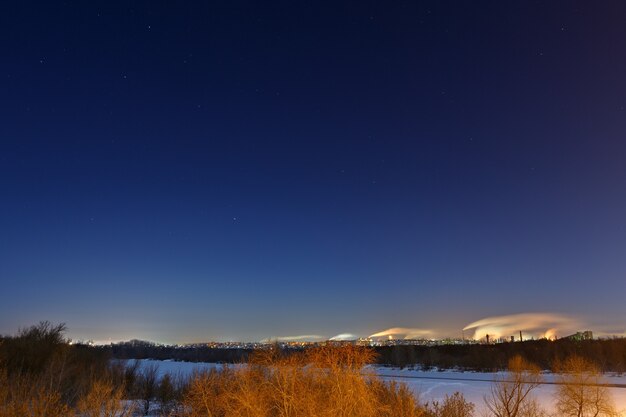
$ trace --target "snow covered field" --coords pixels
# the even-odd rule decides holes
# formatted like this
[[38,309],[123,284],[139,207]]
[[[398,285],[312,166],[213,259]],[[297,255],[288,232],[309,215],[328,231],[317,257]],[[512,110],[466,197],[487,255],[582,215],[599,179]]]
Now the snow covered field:
[[[452,394],[457,391],[463,393],[467,400],[473,402],[480,413],[484,408],[484,396],[489,394],[494,377],[498,375],[493,373],[446,371],[425,371],[391,368],[377,368],[377,373],[385,379],[404,382],[424,401],[441,400],[447,394]],[[535,396],[544,408],[551,411],[553,406],[553,397],[556,387],[555,385],[545,384],[535,390]],[[609,388],[617,407],[626,417],[626,388],[618,388]],[[606,384],[622,384],[626,386],[626,375],[619,376],[615,375],[606,375],[604,379]],[[555,374],[545,374],[543,379],[547,382],[555,382]]]
[[[484,408],[483,397],[490,392],[491,383],[496,375],[491,373],[449,371],[427,371],[381,367],[375,367],[375,372],[386,380],[393,380],[405,383],[423,401],[441,400],[447,394],[452,394],[457,391],[462,392],[466,399],[476,404],[477,416]],[[157,366],[161,376],[167,373],[189,376],[196,370],[206,370],[216,368],[221,368],[221,364],[149,360],[140,360],[141,368],[153,365]],[[548,410],[552,410],[552,399],[556,386],[547,384],[536,389],[535,395],[539,402]],[[618,409],[626,417],[626,388],[612,387],[610,390]],[[620,384],[626,386],[626,375],[605,375],[605,382],[609,384]],[[552,373],[544,376],[546,382],[553,382],[556,378]]]

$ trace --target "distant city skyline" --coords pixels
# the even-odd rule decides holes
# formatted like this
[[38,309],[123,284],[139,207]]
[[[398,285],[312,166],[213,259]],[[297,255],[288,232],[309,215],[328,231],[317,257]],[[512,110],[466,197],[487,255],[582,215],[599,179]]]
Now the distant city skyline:
[[[497,328],[504,332],[519,327],[510,315],[549,329],[593,330],[597,335],[626,333],[626,36],[626,3],[620,2],[406,2],[204,2],[166,3],[140,0],[132,2],[12,2],[3,6],[0,42],[3,52],[0,80],[0,334],[10,334],[42,320],[68,324],[68,337],[86,340],[124,340],[135,338],[171,343],[213,340],[260,340],[279,337],[355,335],[366,336],[394,329],[395,333],[459,337],[468,324],[495,317],[465,332]],[[550,320],[534,322],[538,314],[550,314]]]
[[369,333],[308,334],[274,335],[258,336],[263,333],[250,333],[239,338],[209,333],[204,338],[202,334],[193,334],[190,339],[172,339],[158,335],[167,333],[160,330],[152,334],[139,332],[135,334],[129,333],[124,337],[116,337],[114,333],[105,338],[86,337],[76,332],[68,325],[68,334],[72,340],[83,342],[89,341],[99,345],[134,340],[143,340],[157,343],[176,344],[215,342],[228,342],[265,343],[274,341],[281,342],[295,342],[344,341],[364,339],[381,340],[434,340],[453,339],[484,340],[487,334],[493,340],[509,340],[512,335],[517,341],[521,332],[523,339],[536,339],[545,338],[552,339],[564,337],[583,331],[592,331],[595,337],[626,337],[626,331],[620,329],[621,324],[618,320],[612,324],[604,318],[594,321],[584,320],[579,317],[550,313],[525,313],[482,318],[457,329],[448,330],[442,329],[393,327]]

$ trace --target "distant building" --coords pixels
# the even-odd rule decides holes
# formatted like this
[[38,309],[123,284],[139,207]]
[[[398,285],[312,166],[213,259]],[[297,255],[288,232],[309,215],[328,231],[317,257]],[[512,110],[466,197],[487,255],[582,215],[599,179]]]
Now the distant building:
[[592,331],[586,330],[588,331],[580,331],[572,335],[566,336],[565,339],[575,340],[576,341],[593,340],[593,335]]

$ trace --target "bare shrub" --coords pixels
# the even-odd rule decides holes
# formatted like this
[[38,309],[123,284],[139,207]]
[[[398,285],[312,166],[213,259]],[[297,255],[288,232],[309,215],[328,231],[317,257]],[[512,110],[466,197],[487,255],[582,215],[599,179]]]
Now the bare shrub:
[[418,417],[423,415],[423,409],[419,407],[412,393],[403,385],[381,381],[362,368],[375,358],[371,350],[348,345],[338,346],[327,346],[310,349],[304,352],[285,355],[276,348],[256,353],[251,357],[249,364],[234,368],[227,367],[221,371],[212,371],[195,374],[192,378],[183,402],[191,417],[291,417],[306,416],[329,417]]
[[138,391],[139,398],[141,401],[144,415],[147,415],[150,410],[151,405],[157,394],[158,382],[158,366],[152,364],[143,368],[138,377],[136,382]]
[[26,416],[39,417],[65,417],[71,414],[69,407],[62,402],[61,393],[57,390],[47,385],[40,380],[28,375],[22,375],[14,374],[9,378],[5,371],[0,371],[0,417],[22,417]]
[[369,381],[369,383],[374,392],[376,407],[374,411],[376,416],[389,417],[415,417],[428,416],[426,409],[418,404],[415,394],[409,390],[405,384],[400,383],[393,381],[387,382],[377,378]]
[[229,378],[230,369],[226,368],[221,372],[214,370],[193,373],[183,401],[188,408],[188,417],[215,417],[224,415],[222,403],[223,401],[222,393],[225,385]]
[[123,387],[116,387],[110,382],[102,380],[103,381],[95,381],[86,395],[79,399],[76,409],[81,417],[125,417],[132,416],[134,409],[133,405],[124,401],[124,391]]
[[169,373],[162,376],[158,384],[156,395],[156,398],[159,404],[161,415],[166,416],[173,415],[177,407],[176,406],[180,398],[179,393],[180,388],[177,384],[177,379]]
[[578,356],[570,356],[561,364],[557,366],[559,385],[556,392],[556,407],[560,416],[567,417],[612,417],[618,415],[615,408],[608,388],[602,385],[601,373],[597,365],[586,359]]
[[43,322],[19,331],[16,336],[2,338],[0,344],[0,417],[65,417],[77,415],[84,417],[94,416],[103,417],[111,416],[122,417],[129,414],[120,402],[124,395],[122,378],[115,378],[121,371],[114,366],[107,366],[109,357],[101,351],[85,345],[69,343],[63,336],[65,328],[64,324],[54,325],[48,322]]
[[462,393],[456,391],[454,394],[445,396],[443,402],[436,401],[429,405],[427,412],[428,417],[474,417],[475,406],[474,404],[466,400]]
[[138,378],[140,363],[137,359],[130,365],[125,367],[124,377],[125,385],[130,388],[135,388],[136,384]]
[[544,414],[530,393],[539,386],[543,380],[540,371],[538,367],[519,356],[515,356],[508,362],[508,372],[504,376],[496,378],[492,385],[490,394],[484,398],[488,410],[496,417],[532,417]]

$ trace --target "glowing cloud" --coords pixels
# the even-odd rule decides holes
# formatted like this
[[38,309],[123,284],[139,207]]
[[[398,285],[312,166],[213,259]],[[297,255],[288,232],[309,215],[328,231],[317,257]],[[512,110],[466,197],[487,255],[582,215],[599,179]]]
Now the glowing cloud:
[[355,335],[350,333],[343,333],[332,337],[328,340],[333,341],[346,341],[355,340],[359,337]]
[[284,336],[268,338],[263,340],[262,342],[274,342],[276,341],[281,342],[287,342],[294,341],[292,342],[301,341],[316,341],[323,340],[325,336],[315,335],[299,335],[295,336]]
[[583,325],[580,321],[572,317],[564,315],[549,313],[526,313],[520,314],[488,317],[466,325],[463,330],[474,329],[474,339],[481,339],[488,335],[493,338],[507,338],[511,336],[517,336],[521,330],[526,337],[533,337],[540,338],[544,337],[552,339],[558,336],[564,336],[572,334],[581,329]]
[[369,338],[380,338],[403,339],[413,339],[428,338],[433,336],[433,331],[428,329],[412,328],[394,327],[396,328],[390,328],[371,335],[370,334]]

